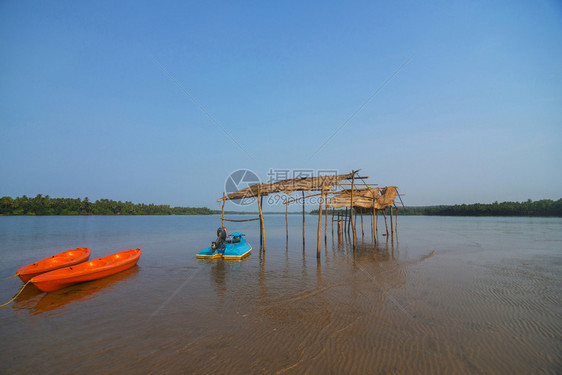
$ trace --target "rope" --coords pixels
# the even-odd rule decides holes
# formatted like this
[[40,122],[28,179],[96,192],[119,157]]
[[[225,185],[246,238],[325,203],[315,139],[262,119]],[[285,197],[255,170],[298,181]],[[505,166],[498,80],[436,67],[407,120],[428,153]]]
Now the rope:
[[231,222],[240,222],[255,221],[260,219],[261,218],[256,218],[243,220],[239,220],[229,219],[223,218],[223,220]]
[[9,301],[1,305],[0,306],[1,307],[3,307],[9,304],[17,298],[28,284],[32,281],[30,280],[28,281],[27,281],[16,295]]
[[13,275],[5,278],[0,279],[1,280],[7,280],[13,277],[14,277],[18,276],[17,273]]

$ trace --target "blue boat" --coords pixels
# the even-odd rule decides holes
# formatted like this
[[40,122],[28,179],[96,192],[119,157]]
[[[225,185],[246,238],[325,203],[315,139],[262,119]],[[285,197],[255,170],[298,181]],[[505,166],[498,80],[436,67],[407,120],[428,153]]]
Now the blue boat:
[[239,232],[235,232],[227,236],[225,228],[221,227],[217,231],[218,236],[217,241],[213,242],[211,246],[197,253],[197,259],[215,259],[236,260],[240,260],[250,255],[252,247],[249,245],[244,237],[245,235]]

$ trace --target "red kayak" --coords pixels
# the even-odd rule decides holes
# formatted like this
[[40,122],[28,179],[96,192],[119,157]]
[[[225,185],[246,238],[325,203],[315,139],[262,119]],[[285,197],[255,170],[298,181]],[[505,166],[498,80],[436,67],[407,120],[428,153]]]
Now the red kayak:
[[77,249],[68,250],[44,259],[32,264],[27,265],[18,269],[16,273],[23,282],[25,283],[36,276],[47,272],[74,265],[87,261],[90,256],[90,250],[87,248],[75,248]]
[[56,270],[33,277],[30,281],[41,290],[47,292],[51,292],[60,289],[82,282],[95,280],[115,274],[135,266],[142,253],[142,249],[134,249],[125,251],[72,266]]

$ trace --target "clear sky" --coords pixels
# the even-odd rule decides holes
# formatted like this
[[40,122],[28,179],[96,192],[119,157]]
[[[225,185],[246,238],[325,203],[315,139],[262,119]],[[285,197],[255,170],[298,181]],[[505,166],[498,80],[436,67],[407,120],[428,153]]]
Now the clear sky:
[[407,205],[449,204],[562,197],[562,5],[561,1],[523,1],[361,2],[317,1],[247,2],[1,1],[0,6],[0,196],[48,194],[52,197],[76,197],[216,208],[228,174],[246,167],[266,180],[269,169],[335,169],[343,173],[358,169],[374,183],[399,186]]

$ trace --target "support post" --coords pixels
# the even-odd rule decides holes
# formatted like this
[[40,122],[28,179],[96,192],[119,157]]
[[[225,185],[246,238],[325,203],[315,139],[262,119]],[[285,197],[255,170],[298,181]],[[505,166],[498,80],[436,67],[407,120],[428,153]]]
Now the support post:
[[397,236],[398,234],[398,206],[394,207],[396,208],[396,212],[394,212],[394,216],[396,223],[394,226],[394,230],[396,233]]
[[305,198],[304,200],[305,193],[306,192],[302,191],[302,201],[303,208],[302,217],[303,225],[302,229],[303,239],[303,251],[305,248]]
[[375,239],[377,238],[378,234],[378,213],[376,207],[374,211],[375,221]]
[[353,247],[355,250],[356,244],[356,234],[355,225],[354,214],[353,193],[354,189],[355,171],[352,176],[351,190],[350,197],[350,216],[351,226],[353,238]]
[[387,219],[385,211],[386,211],[386,208],[382,210],[385,222],[386,233],[387,237],[389,233],[388,230],[388,226]]
[[326,192],[325,195],[326,197],[325,211],[324,234],[324,239],[326,243],[327,241],[327,231],[328,213],[327,200],[328,192]]
[[363,212],[362,210],[360,215],[361,219],[361,225],[362,233],[362,237],[364,237],[364,231],[363,216]]
[[346,206],[344,216],[343,215],[343,220],[344,220],[342,224],[343,226],[343,231],[345,232],[347,229],[347,225],[348,209]]
[[390,219],[391,229],[391,233],[392,237],[394,235],[394,231],[393,216],[393,208],[394,207],[390,206]]
[[343,236],[343,232],[341,215],[342,214],[338,213],[337,225],[338,235],[338,243],[341,239],[342,234]]
[[374,230],[375,223],[374,220],[374,201],[373,204],[373,208],[371,212],[370,211],[371,225],[371,233],[372,237],[374,238],[375,231]]
[[286,241],[288,241],[288,203],[288,195],[285,203],[286,209],[285,215],[286,223]]
[[332,233],[332,237],[333,237],[334,231],[334,218],[335,208],[333,208],[332,211],[331,226]]
[[324,187],[322,187],[319,206],[318,222],[317,235],[317,258],[320,258],[321,248],[321,238],[322,222],[323,210],[322,212],[323,207]]
[[258,203],[260,222],[260,244],[261,248],[265,251],[265,235],[264,222],[262,208],[263,200],[262,202],[261,189],[261,185],[262,184],[258,185]]
[[224,213],[225,201],[226,201],[225,197],[225,193],[223,191],[222,211],[221,218],[221,226],[224,227]]
[[376,246],[377,240],[377,226],[376,228],[377,222],[376,214],[377,212],[375,206],[375,202],[373,199],[373,203],[372,224],[372,229],[373,239]]

